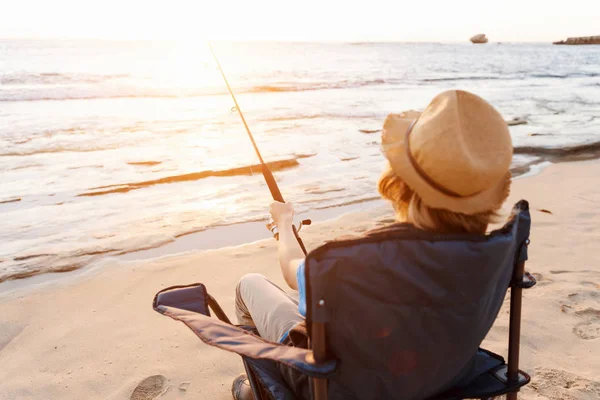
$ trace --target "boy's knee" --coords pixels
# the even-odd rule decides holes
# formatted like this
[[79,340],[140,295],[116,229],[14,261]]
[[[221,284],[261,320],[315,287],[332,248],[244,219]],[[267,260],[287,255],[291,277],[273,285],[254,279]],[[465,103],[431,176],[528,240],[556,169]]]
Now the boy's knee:
[[264,275],[256,273],[249,273],[242,276],[237,285],[236,290],[239,293],[244,290],[258,284],[262,281],[266,281],[266,277]]

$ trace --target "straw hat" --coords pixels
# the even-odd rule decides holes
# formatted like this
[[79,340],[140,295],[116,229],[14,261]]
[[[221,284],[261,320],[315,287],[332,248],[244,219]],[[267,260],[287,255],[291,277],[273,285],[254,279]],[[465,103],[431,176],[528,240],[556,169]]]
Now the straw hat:
[[474,214],[495,209],[501,205],[509,190],[510,174],[509,170],[513,152],[512,142],[507,124],[498,111],[480,97],[466,91],[452,90],[437,95],[422,113],[411,111],[405,113],[389,115],[384,123],[381,147],[393,170],[428,206],[466,214]]

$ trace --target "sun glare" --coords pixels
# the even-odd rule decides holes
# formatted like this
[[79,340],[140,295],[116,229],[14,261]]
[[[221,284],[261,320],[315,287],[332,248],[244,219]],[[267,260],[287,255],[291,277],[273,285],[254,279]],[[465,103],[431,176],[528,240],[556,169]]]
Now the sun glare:
[[174,42],[170,51],[164,55],[161,63],[150,67],[152,72],[156,79],[152,84],[163,83],[175,88],[204,87],[210,87],[222,84],[213,60],[208,50],[208,42],[202,41],[196,41],[183,40]]

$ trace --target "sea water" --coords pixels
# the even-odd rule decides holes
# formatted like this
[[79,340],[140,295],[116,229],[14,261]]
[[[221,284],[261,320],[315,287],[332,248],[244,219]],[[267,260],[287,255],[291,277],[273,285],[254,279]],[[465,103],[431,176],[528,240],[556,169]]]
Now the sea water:
[[[205,43],[185,42],[73,40],[5,40],[0,42],[0,281],[45,272],[77,269],[107,254],[114,255],[165,244],[179,236],[219,226],[263,219],[271,200],[246,133]],[[507,119],[522,118],[528,123],[511,127],[515,150],[514,169],[597,149],[600,138],[600,47],[535,44],[281,43],[218,43],[214,46],[265,160],[272,163],[283,194],[301,212],[370,200],[376,197],[376,180],[385,164],[379,145],[379,131],[387,113],[424,108],[436,93],[457,87],[477,93],[492,103]]]

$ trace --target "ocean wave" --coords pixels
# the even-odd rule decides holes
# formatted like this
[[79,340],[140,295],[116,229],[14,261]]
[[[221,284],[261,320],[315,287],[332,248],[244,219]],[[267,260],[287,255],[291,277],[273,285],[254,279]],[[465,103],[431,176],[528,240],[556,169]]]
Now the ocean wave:
[[0,283],[11,280],[23,279],[46,273],[63,273],[81,269],[100,256],[112,254],[117,255],[123,250],[117,249],[109,249],[91,250],[87,251],[79,249],[75,251],[58,253],[34,253],[22,255],[12,258],[13,262],[17,263],[16,266],[10,269],[0,270]]
[[337,203],[314,207],[315,210],[322,210],[346,206],[363,203],[378,200],[382,199],[381,198],[380,196],[371,196],[363,198],[362,198],[344,201],[339,202]]
[[[0,271],[0,283],[11,280],[25,279],[31,277],[45,273],[57,273],[70,272],[81,268],[84,265],[75,263],[74,264],[58,265],[50,267],[42,267],[38,266],[34,267],[30,267],[27,269],[14,272],[10,270],[6,271]],[[52,259],[51,261],[57,261]]]
[[30,168],[40,167],[44,166],[41,164],[36,163],[32,164],[28,164],[20,165],[7,169],[10,171],[11,171]]
[[17,202],[19,202],[23,199],[19,197],[20,198],[15,198],[3,200],[0,200],[0,204],[12,203]]
[[556,79],[577,78],[592,78],[600,76],[600,72],[576,72],[560,74],[547,72],[549,73],[526,73],[522,75],[525,78],[545,78]]
[[[223,87],[150,87],[138,84],[135,77],[128,74],[96,74],[48,72],[44,73],[20,73],[0,75],[0,102],[27,101],[52,101],[133,98],[187,98],[228,95],[227,90]],[[235,88],[238,93],[281,93],[353,88],[403,83],[407,85],[452,82],[529,79],[541,78],[558,79],[586,77],[587,78],[600,76],[600,72],[578,72],[566,73],[518,71],[507,75],[456,75],[447,73],[413,80],[403,80],[396,78],[324,80],[308,82],[284,81]]]
[[587,78],[591,78],[600,76],[600,73],[594,72],[576,72],[563,74],[549,73],[535,73],[521,72],[521,73],[499,76],[494,75],[482,76],[477,75],[469,76],[453,76],[441,77],[425,78],[418,80],[421,82],[441,82],[464,81],[498,80],[530,79],[533,78],[546,79],[544,78],[555,79],[578,78],[582,77]]
[[514,154],[519,154],[535,156],[542,158],[546,160],[555,162],[581,160],[594,159],[600,157],[600,141],[595,141],[571,146],[561,147],[547,147],[525,146],[518,146],[514,147]]
[[[167,184],[179,182],[195,181],[211,177],[227,177],[249,175],[260,172],[262,168],[260,164],[255,164],[223,170],[215,171],[211,170],[171,176],[147,181],[102,186],[90,188],[88,192],[78,194],[77,197],[84,197],[97,196],[118,193],[126,193],[130,191],[161,184]],[[289,169],[299,165],[298,159],[310,157],[314,155],[299,155],[293,158],[268,162],[266,164],[272,172]]]
[[419,80],[422,82],[434,82],[455,81],[467,81],[486,80],[490,80],[507,79],[502,77],[494,76],[462,76],[457,77],[450,77],[430,78],[426,78]]
[[338,192],[342,192],[348,190],[345,188],[327,188],[323,189],[317,188],[310,188],[304,190],[304,193],[315,195],[321,195],[325,194]]
[[600,77],[600,72],[587,72],[589,73],[583,72],[578,72],[573,74],[572,74],[569,76],[584,77]]
[[370,80],[363,80],[351,81],[345,80],[334,82],[324,82],[302,83],[301,84],[295,83],[280,83],[253,87],[247,91],[252,93],[269,92],[290,92],[307,91],[346,88],[352,88],[376,85],[380,85],[392,82],[381,79],[374,79]]
[[163,98],[167,99],[188,98],[216,95],[224,95],[228,92],[216,92],[212,93],[200,92],[192,92],[186,91],[185,93],[167,92],[163,92],[151,90],[134,90],[130,91],[124,90],[112,90],[114,91],[100,89],[96,90],[82,90],[78,88],[64,90],[57,90],[53,92],[47,92],[46,89],[42,90],[35,90],[26,92],[18,91],[13,92],[0,90],[0,102],[39,101],[59,101],[82,100],[110,99]]
[[105,82],[117,79],[128,78],[129,74],[83,74],[71,73],[67,74],[54,72],[47,72],[45,73],[26,73],[8,74],[0,75],[0,85],[50,85],[63,84],[86,83],[98,83]]
[[285,116],[277,116],[273,117],[261,118],[257,119],[257,121],[271,122],[288,121],[306,120],[317,119],[344,119],[348,120],[361,119],[381,119],[385,117],[385,114],[368,113],[364,114],[325,113],[317,113],[315,114],[300,114]]
[[0,157],[21,156],[29,156],[38,154],[59,153],[75,152],[80,153],[93,152],[97,151],[112,150],[119,148],[116,144],[112,146],[98,147],[64,147],[62,146],[46,148],[38,149],[23,149],[23,150],[0,152]]
[[135,162],[127,162],[128,165],[137,166],[154,166],[158,165],[162,163],[162,161],[139,161]]
[[563,79],[573,75],[565,74],[560,74],[544,73],[538,74],[534,73],[534,74],[529,75],[529,77],[540,78],[556,78]]
[[[24,89],[7,87],[0,89],[0,102],[31,101],[58,101],[131,98],[162,98],[169,99],[227,95],[230,93],[224,89],[206,88],[147,88],[137,87],[133,85],[117,87],[113,86],[104,87],[100,86],[79,87],[73,86],[50,88],[42,86]],[[345,80],[330,82],[315,82],[299,83],[281,82],[269,84],[237,88],[235,93],[264,93],[297,92],[364,87],[396,82],[392,80],[373,79],[351,81]]]

